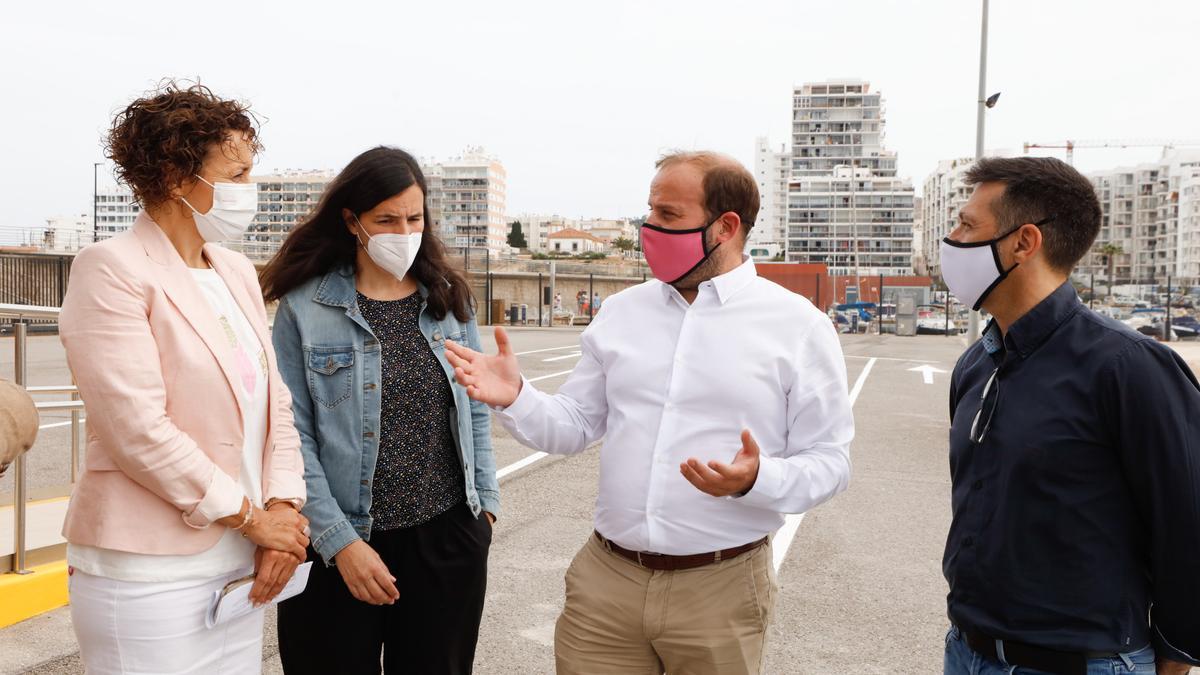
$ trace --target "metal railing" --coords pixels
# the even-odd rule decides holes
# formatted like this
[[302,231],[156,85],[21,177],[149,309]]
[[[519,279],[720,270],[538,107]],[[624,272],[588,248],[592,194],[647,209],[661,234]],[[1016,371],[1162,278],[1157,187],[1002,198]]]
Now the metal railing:
[[[72,398],[68,401],[43,401],[35,404],[39,414],[43,412],[71,412],[71,484],[76,481],[79,466],[80,450],[81,413],[84,409],[83,402],[79,400],[77,388],[69,385],[28,387],[28,365],[27,336],[28,322],[35,320],[58,320],[60,308],[24,305],[0,304],[0,319],[12,320],[13,326],[14,348],[14,382],[23,387],[32,395],[70,394]],[[29,574],[26,563],[26,528],[28,492],[25,454],[21,453],[14,461],[14,551],[11,574]]]

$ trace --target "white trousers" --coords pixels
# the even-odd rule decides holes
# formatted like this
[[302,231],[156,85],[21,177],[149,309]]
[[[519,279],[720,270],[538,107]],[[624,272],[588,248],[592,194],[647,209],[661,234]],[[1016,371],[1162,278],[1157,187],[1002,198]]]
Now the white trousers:
[[69,579],[71,617],[87,675],[132,674],[142,675],[225,674],[240,675],[261,673],[263,624],[262,610],[211,629],[205,627],[205,618],[213,593],[232,580],[245,575],[245,571],[208,580],[172,582],[129,582],[94,576],[73,569]]

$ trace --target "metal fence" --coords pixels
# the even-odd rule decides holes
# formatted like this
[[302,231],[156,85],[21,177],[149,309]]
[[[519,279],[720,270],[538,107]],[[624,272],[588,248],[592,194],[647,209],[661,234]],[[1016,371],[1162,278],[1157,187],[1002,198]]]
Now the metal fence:
[[[60,307],[69,281],[70,266],[74,256],[69,254],[7,253],[0,253],[0,303],[27,306]],[[0,326],[7,328],[12,325],[14,319],[0,317]],[[54,319],[28,319],[33,324],[56,322],[56,315]]]
[[[33,396],[52,395],[70,395],[72,399],[64,401],[40,401],[35,403],[38,412],[71,412],[71,455],[70,480],[72,484],[76,481],[80,462],[80,442],[83,423],[80,415],[85,408],[74,386],[64,385],[33,387],[28,386],[27,329],[30,321],[47,321],[56,323],[59,315],[59,308],[26,305],[0,304],[0,318],[13,324],[14,332],[14,382],[23,387]],[[10,573],[21,574],[28,573],[26,561],[26,513],[28,498],[26,459],[22,453],[13,463],[14,478],[14,552]]]

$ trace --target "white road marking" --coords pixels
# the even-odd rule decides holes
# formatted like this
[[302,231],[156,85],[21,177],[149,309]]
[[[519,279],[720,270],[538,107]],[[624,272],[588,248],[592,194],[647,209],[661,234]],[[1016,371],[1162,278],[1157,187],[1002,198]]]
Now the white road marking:
[[576,344],[526,351],[516,353],[513,355],[519,356],[567,349],[578,349],[580,345]]
[[918,372],[922,373],[924,384],[931,385],[934,381],[933,373],[945,373],[946,371],[936,368],[928,364],[923,364],[923,365],[908,369],[909,372]]
[[538,461],[548,455],[548,453],[542,452],[536,452],[514,463],[502,468],[497,471],[497,480]]
[[571,369],[569,370],[563,371],[533,378],[530,378],[528,381],[532,383],[565,375],[569,374],[574,371]]
[[[72,423],[70,420],[65,422],[52,423],[39,426],[39,430],[42,430],[67,426],[71,425]],[[79,421],[82,423],[86,421],[86,418],[81,417]]]
[[543,362],[551,362],[570,359],[573,358],[577,358],[581,356],[581,352],[577,351],[566,355],[553,357],[542,359]]
[[[773,552],[773,565],[777,574],[805,514],[787,514],[784,524],[776,533],[772,540]],[[850,404],[854,406],[877,359],[872,357],[867,363],[857,379],[849,394]]]
[[[548,453],[539,451],[527,456],[520,460],[504,467],[497,471],[497,480],[534,463],[548,456]],[[528,379],[530,383],[570,374],[574,369],[560,372]]]
[[923,359],[910,359],[887,357],[879,357],[855,355],[844,355],[844,358],[851,359],[862,359],[903,362],[914,363],[938,363],[940,361]]

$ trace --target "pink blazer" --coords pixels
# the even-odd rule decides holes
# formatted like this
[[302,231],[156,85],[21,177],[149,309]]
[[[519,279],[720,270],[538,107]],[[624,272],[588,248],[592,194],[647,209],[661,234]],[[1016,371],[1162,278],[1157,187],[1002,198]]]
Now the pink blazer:
[[[72,495],[62,534],[72,543],[146,554],[195,554],[213,546],[226,528],[207,526],[222,515],[220,507],[238,501],[243,429],[234,357],[213,311],[168,238],[145,212],[139,216],[130,231],[83,249],[74,261],[60,320],[60,336],[86,411],[88,436],[84,471]],[[266,313],[254,266],[240,254],[209,243],[203,251],[255,329],[268,360],[269,425],[263,449],[263,498],[305,498],[300,439],[293,425],[290,394],[280,378],[268,331]]]

